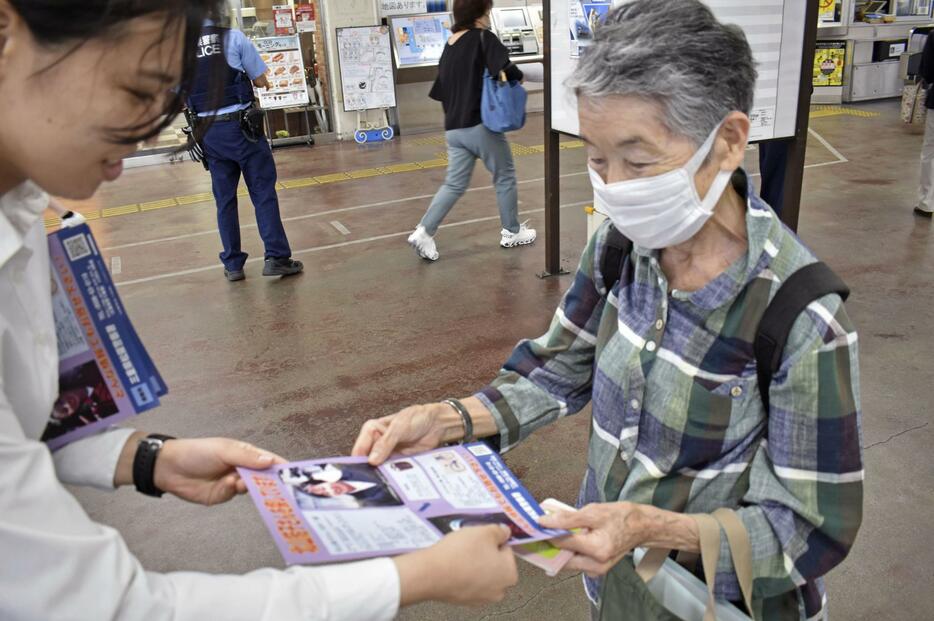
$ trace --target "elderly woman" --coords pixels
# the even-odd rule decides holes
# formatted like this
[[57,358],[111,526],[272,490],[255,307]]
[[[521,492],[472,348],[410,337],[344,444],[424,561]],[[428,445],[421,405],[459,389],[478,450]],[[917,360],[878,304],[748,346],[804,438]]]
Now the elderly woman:
[[[753,191],[742,166],[748,139],[756,73],[750,48],[740,29],[720,24],[698,0],[635,0],[611,11],[570,83],[578,98],[581,133],[589,148],[589,166],[598,206],[634,245],[623,259],[618,280],[601,269],[612,228],[608,222],[589,241],[572,284],[544,337],[519,343],[496,380],[470,398],[414,407],[364,425],[354,450],[377,464],[394,451],[410,453],[474,435],[508,450],[540,428],[592,403],[592,431],[578,511],[542,518],[547,527],[583,528],[582,532],[557,543],[577,553],[568,567],[586,572],[586,594],[604,618],[673,619],[652,599],[634,573],[630,552],[638,546],[698,552],[699,530],[691,515],[733,508],[751,539],[752,612],[756,619],[815,619],[827,614],[823,576],[847,556],[861,521],[862,477],[856,336],[838,295],[821,296],[797,317],[765,395],[759,391],[752,339],[765,309],[789,276],[817,260]],[[726,539],[716,572],[715,593],[721,599],[740,601],[740,589]]]

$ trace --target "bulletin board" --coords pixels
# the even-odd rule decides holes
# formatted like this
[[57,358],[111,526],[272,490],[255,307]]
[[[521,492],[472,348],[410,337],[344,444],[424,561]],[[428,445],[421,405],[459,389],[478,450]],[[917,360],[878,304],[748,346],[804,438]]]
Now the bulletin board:
[[[750,140],[757,141],[794,136],[796,132],[805,27],[806,2],[799,0],[704,0],[721,22],[739,25],[746,34],[754,55],[759,73],[751,119],[752,123]],[[572,94],[561,85],[575,70],[580,55],[586,54],[587,18],[599,19],[605,4],[620,5],[629,0],[613,0],[609,2],[570,0],[551,0],[551,75],[554,86],[552,90],[552,126],[554,130],[577,136],[579,129],[576,102]],[[583,25],[577,16],[585,16]]]
[[387,26],[342,27],[336,29],[337,47],[343,97],[344,111],[349,112],[396,107],[396,103],[392,59],[392,54],[389,30]]

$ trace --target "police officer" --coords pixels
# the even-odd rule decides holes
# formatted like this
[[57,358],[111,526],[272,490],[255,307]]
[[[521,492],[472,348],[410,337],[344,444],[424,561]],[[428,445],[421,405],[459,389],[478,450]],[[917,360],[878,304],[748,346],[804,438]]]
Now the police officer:
[[[217,207],[218,225],[223,247],[220,257],[227,280],[237,281],[245,279],[244,266],[248,256],[241,248],[237,192],[241,172],[254,205],[259,233],[265,245],[264,276],[287,276],[302,272],[303,264],[291,258],[291,250],[282,224],[276,190],[277,173],[270,146],[262,133],[261,116],[253,108],[253,85],[259,88],[268,88],[267,67],[252,44],[241,31],[217,26],[209,20],[203,27],[197,55],[198,68],[193,86],[188,96],[188,106],[198,119],[213,117],[201,141],[204,157],[212,178],[212,188]],[[226,75],[217,76],[218,57],[222,53],[226,58]],[[221,95],[219,81],[224,84]]]

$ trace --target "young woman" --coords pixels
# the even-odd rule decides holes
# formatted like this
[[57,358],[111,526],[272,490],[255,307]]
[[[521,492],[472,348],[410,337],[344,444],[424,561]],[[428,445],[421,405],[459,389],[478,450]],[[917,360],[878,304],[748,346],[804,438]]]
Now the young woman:
[[0,618],[7,620],[80,618],[87,619],[195,620],[391,619],[400,606],[431,599],[472,605],[496,600],[517,580],[514,556],[504,544],[510,533],[499,525],[456,532],[435,547],[405,556],[323,568],[294,567],[286,571],[263,569],[244,576],[149,572],[139,564],[115,530],[93,522],[62,484],[89,485],[107,489],[141,482],[132,468],[139,452],[156,458],[146,481],[150,493],[161,491],[210,506],[246,491],[234,467],[265,468],[282,460],[247,444],[219,438],[195,440],[170,439],[160,444],[131,429],[116,429],[72,443],[52,455],[39,439],[58,395],[58,364],[50,292],[50,266],[42,218],[51,194],[77,199],[89,198],[103,181],[116,180],[135,145],[166,127],[179,108],[179,95],[191,77],[198,31],[213,3],[203,0],[0,0],[0,99],[5,113],[0,118],[0,559]]
[[507,49],[489,29],[493,0],[455,0],[453,9],[454,21],[452,32],[439,62],[439,73],[429,96],[441,102],[444,108],[448,163],[446,180],[435,196],[420,223],[407,240],[420,257],[432,261],[439,259],[434,237],[444,218],[467,189],[476,160],[480,158],[493,176],[502,227],[500,245],[509,248],[533,243],[537,232],[518,220],[517,185],[512,153],[505,134],[491,132],[481,122],[481,104],[484,70],[494,77],[504,70],[509,80],[523,80],[523,74],[509,59]]

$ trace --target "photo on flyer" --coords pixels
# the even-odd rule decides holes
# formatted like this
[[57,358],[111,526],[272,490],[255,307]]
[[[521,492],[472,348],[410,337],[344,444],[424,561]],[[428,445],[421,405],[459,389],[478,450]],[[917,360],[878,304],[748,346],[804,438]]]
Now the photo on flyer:
[[539,528],[536,520],[545,513],[496,453],[480,442],[462,446],[443,448],[417,455],[395,458],[378,467],[371,467],[364,458],[336,458],[290,463],[263,471],[239,470],[252,497],[286,561],[291,564],[320,564],[399,554],[430,546],[447,534],[464,528],[493,524],[506,525],[512,534],[508,545],[518,546],[562,536],[566,532]]

